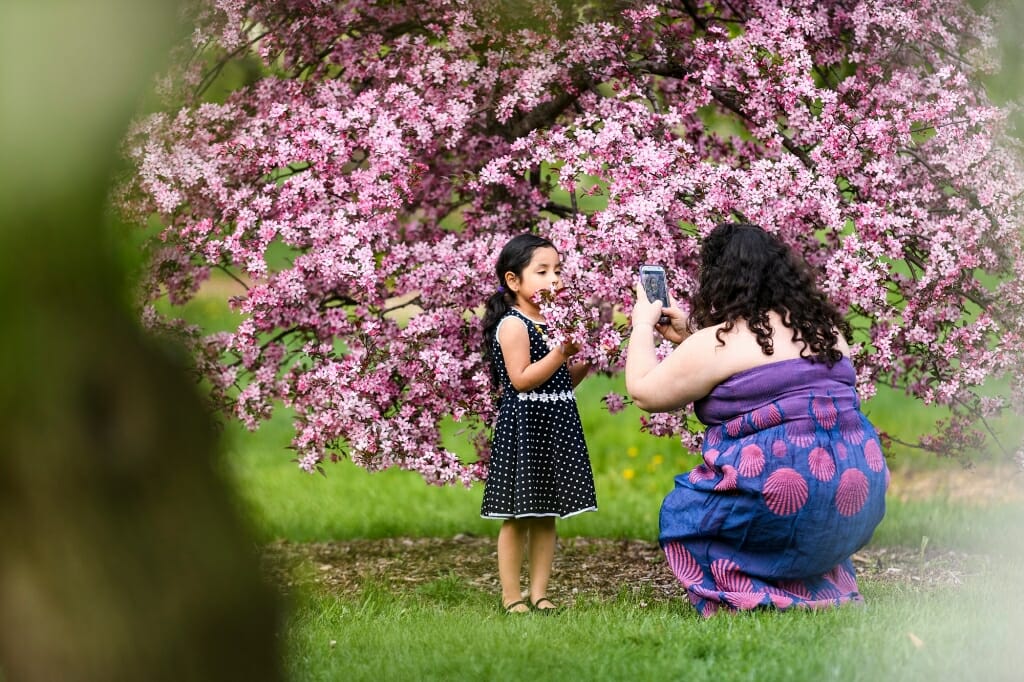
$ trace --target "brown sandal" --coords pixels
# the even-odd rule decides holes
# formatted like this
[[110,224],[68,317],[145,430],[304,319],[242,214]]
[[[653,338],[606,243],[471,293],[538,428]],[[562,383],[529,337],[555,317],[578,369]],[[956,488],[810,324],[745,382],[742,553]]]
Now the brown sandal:
[[[506,615],[516,615],[528,613],[530,609],[530,605],[524,600],[519,600],[507,604],[503,604],[502,607]],[[519,606],[525,606],[528,608],[524,611],[513,610]]]
[[[554,604],[551,600],[546,597],[542,597],[535,601],[530,600],[530,607],[536,612],[548,615],[559,610],[559,607]],[[546,602],[551,605],[546,608],[540,608],[540,603]]]

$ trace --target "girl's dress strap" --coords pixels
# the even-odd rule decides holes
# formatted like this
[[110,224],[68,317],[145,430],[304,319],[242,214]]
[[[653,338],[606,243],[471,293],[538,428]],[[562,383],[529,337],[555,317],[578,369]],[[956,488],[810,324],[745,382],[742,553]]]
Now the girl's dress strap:
[[507,314],[501,319],[495,328],[494,335],[495,342],[498,338],[501,326],[508,320],[514,318],[514,317],[527,326],[527,330],[529,330],[529,326],[526,322],[526,318],[513,309],[512,308],[511,313],[516,313],[516,316]]

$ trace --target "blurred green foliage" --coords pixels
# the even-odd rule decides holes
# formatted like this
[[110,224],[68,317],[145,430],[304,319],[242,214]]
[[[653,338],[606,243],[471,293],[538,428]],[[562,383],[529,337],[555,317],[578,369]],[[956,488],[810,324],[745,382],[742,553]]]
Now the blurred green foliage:
[[177,4],[158,0],[48,1],[11,0],[0,4],[0,314],[0,538],[0,680],[88,680],[277,679],[280,675],[275,638],[277,600],[260,573],[248,526],[222,473],[215,468],[219,447],[208,414],[175,349],[142,334],[126,281],[134,255],[119,246],[108,204],[109,186],[118,166],[117,146],[150,81],[178,33]]

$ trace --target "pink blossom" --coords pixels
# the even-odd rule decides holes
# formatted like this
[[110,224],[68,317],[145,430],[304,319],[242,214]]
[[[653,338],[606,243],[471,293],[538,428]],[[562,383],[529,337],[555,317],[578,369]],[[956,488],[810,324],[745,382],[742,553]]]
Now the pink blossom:
[[602,399],[607,409],[610,414],[615,414],[621,411],[625,408],[625,399],[621,394],[615,393],[609,393]]
[[[814,268],[825,291],[856,321],[857,386],[864,399],[882,382],[950,408],[952,416],[922,443],[938,452],[967,453],[978,446],[977,424],[1024,404],[1024,256],[1019,237],[1024,186],[1019,143],[1006,133],[1009,110],[988,100],[980,77],[995,70],[993,19],[953,0],[820,2],[781,0],[699,4],[692,17],[672,3],[646,2],[620,12],[584,6],[570,17],[551,2],[530,2],[522,23],[500,3],[202,0],[194,5],[194,30],[156,86],[167,106],[135,122],[122,146],[133,171],[114,197],[127,219],[156,228],[148,244],[150,267],[139,289],[146,326],[186,339],[220,409],[256,429],[280,403],[294,409],[296,459],[305,471],[343,455],[370,469],[407,467],[434,484],[468,483],[486,476],[487,430],[495,408],[481,351],[480,306],[494,290],[493,258],[510,236],[531,229],[547,235],[562,252],[569,297],[548,303],[553,339],[581,343],[581,357],[607,373],[622,369],[623,330],[601,310],[628,316],[637,265],[664,263],[671,290],[684,310],[696,285],[700,239],[720,220],[756,221],[794,247]],[[230,305],[238,320],[228,331],[199,330],[147,305],[164,297],[174,310],[194,297],[216,272],[231,277]],[[222,64],[234,60],[261,64],[260,76],[213,104],[204,93]],[[646,417],[646,428],[699,448],[701,431],[684,413]],[[449,415],[464,423],[479,461],[462,461],[440,444],[440,422]],[[980,387],[1006,379],[1010,397],[992,400]]]

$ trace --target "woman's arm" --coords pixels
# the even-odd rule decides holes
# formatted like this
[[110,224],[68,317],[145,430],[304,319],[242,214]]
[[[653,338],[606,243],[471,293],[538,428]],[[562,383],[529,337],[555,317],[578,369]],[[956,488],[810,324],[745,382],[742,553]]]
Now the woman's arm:
[[[638,286],[636,302],[633,313],[633,327],[627,351],[626,370],[626,390],[637,406],[648,412],[662,412],[678,409],[708,394],[714,387],[732,373],[728,356],[715,336],[716,326],[701,330],[682,339],[682,343],[662,362],[658,362],[655,352],[655,323],[663,312],[661,303],[648,301],[642,286]],[[670,315],[671,323],[677,321]],[[676,324],[669,324],[676,330]]]
[[531,362],[529,335],[525,324],[519,320],[514,324],[501,324],[498,330],[498,341],[501,347],[507,373],[512,384],[517,391],[529,391],[535,389],[549,379],[568,358],[578,352],[579,347],[569,344],[564,344],[550,351],[547,355],[536,362]]

